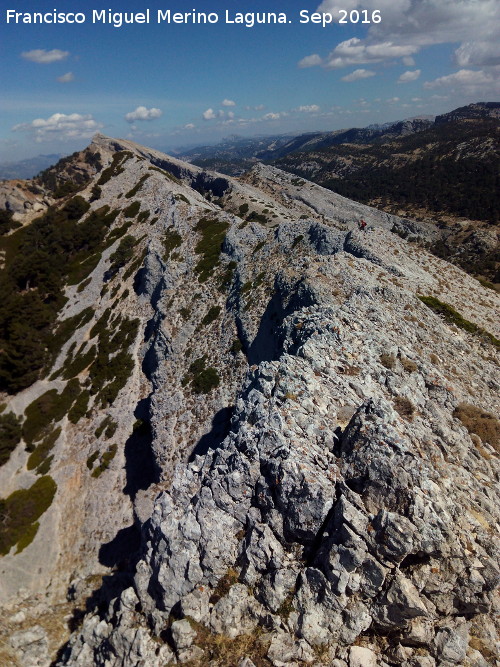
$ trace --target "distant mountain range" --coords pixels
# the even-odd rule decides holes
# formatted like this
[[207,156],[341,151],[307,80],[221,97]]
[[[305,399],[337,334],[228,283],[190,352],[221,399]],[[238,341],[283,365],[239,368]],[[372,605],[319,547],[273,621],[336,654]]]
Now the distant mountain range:
[[4,162],[0,163],[0,180],[27,179],[32,178],[41,171],[56,163],[61,158],[61,154],[50,154],[46,155],[41,155],[15,162]]

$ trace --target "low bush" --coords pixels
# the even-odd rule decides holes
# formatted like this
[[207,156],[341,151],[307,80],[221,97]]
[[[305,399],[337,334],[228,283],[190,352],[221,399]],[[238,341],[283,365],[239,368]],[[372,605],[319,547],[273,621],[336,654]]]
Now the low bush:
[[204,355],[191,363],[188,373],[184,378],[181,385],[185,386],[190,383],[194,393],[199,394],[207,394],[215,388],[219,386],[220,382],[220,378],[215,368],[211,367],[206,368],[206,356]]
[[[48,434],[29,456],[27,463],[28,470],[32,470],[39,467],[47,460],[49,455],[61,433],[61,428],[59,427]],[[50,468],[50,461],[49,466]]]
[[20,441],[22,436],[21,420],[12,412],[0,415],[0,466],[4,465],[9,459],[12,452]]
[[164,248],[163,258],[166,262],[168,260],[171,253],[174,249],[180,247],[182,243],[182,238],[179,232],[172,228],[166,230],[165,234],[162,239],[162,241]]
[[133,202],[123,210],[123,214],[125,218],[132,218],[136,216],[139,212],[140,210],[140,202],[136,201],[134,202]]
[[26,418],[22,428],[23,436],[26,443],[28,451],[33,451],[33,443],[42,439],[47,433],[50,427],[62,419],[69,411],[72,405],[79,395],[81,390],[80,385],[77,379],[73,379],[68,382],[63,391],[59,395],[56,389],[49,390],[26,407],[25,414]]
[[201,322],[201,325],[204,326],[208,325],[214,321],[219,317],[221,311],[221,307],[219,306],[212,306],[204,317]]
[[197,244],[194,251],[202,257],[195,266],[195,271],[198,275],[199,282],[203,283],[210,277],[220,261],[220,255],[226,232],[229,227],[229,223],[215,219],[202,218],[196,225],[196,231],[201,234],[201,239]]
[[0,555],[6,555],[13,546],[17,545],[17,554],[34,539],[38,527],[36,523],[39,518],[51,505],[58,486],[50,476],[42,476],[30,488],[17,490],[6,498],[0,500]]
[[134,188],[133,188],[125,194],[125,197],[130,199],[131,198],[139,191],[145,182],[150,176],[150,174],[146,174],[141,177],[141,178]]

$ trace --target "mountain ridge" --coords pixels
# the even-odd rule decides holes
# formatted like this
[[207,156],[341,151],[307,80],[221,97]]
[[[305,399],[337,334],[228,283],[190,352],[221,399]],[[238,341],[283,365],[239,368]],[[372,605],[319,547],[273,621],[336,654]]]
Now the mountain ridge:
[[[2,416],[12,413],[22,420],[22,436],[0,471],[5,504],[17,489],[29,490],[50,476],[58,486],[33,535],[22,534],[2,558],[4,618],[2,659],[27,664],[30,659],[67,665],[174,664],[309,665],[376,665],[489,664],[496,649],[494,612],[498,570],[492,532],[498,519],[496,499],[498,423],[493,415],[497,401],[498,294],[415,243],[417,237],[430,241],[440,230],[364,206],[272,166],[259,164],[241,180],[210,172],[137,144],[98,135],[86,152],[89,178],[78,192],[63,196],[47,210],[65,216],[73,237],[82,227],[99,231],[95,248],[78,248],[61,280],[64,297],[54,326],[61,342],[37,381],[18,393],[3,396]],[[16,267],[15,250],[35,222],[0,237],[7,270]],[[20,300],[41,289],[31,278],[30,289],[19,288]],[[58,620],[73,613],[73,635]],[[44,215],[38,251],[51,220]],[[361,217],[369,224],[366,232],[357,228]]]

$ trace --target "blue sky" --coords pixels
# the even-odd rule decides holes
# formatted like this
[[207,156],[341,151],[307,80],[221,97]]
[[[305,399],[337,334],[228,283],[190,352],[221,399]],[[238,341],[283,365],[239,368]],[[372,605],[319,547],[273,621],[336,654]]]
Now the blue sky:
[[[443,112],[474,101],[497,101],[500,91],[500,3],[496,0],[328,0],[290,0],[280,3],[261,0],[201,0],[197,3],[123,2],[103,6],[96,2],[27,2],[15,9],[23,13],[46,12],[84,12],[87,21],[82,25],[7,23],[6,8],[0,13],[0,161],[16,160],[42,153],[68,153],[86,146],[95,130],[162,149],[213,142],[231,134],[250,135],[337,129]],[[116,12],[141,12],[151,8],[151,23],[118,27],[92,23],[92,11],[109,8]],[[215,12],[220,21],[213,25],[156,23],[157,9],[188,12],[194,8],[199,12]],[[233,21],[238,13],[286,12],[288,24],[247,26],[226,23],[226,10]],[[328,26],[299,22],[301,10],[331,14],[335,22]],[[381,22],[338,24],[341,9],[371,20],[380,10]]]

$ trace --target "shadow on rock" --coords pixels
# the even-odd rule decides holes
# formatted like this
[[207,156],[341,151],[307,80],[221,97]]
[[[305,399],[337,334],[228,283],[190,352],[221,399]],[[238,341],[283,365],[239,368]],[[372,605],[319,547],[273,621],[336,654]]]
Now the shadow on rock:
[[152,447],[152,434],[150,422],[146,419],[139,418],[135,424],[133,430],[125,444],[125,456],[126,484],[124,489],[124,493],[134,500],[138,491],[147,489],[150,485],[159,481],[159,471],[156,465]]
[[234,406],[228,406],[218,411],[213,418],[211,431],[203,435],[196,445],[189,458],[189,462],[193,461],[197,455],[205,455],[211,449],[213,450],[219,447],[229,432],[230,428],[231,419],[234,412]]

